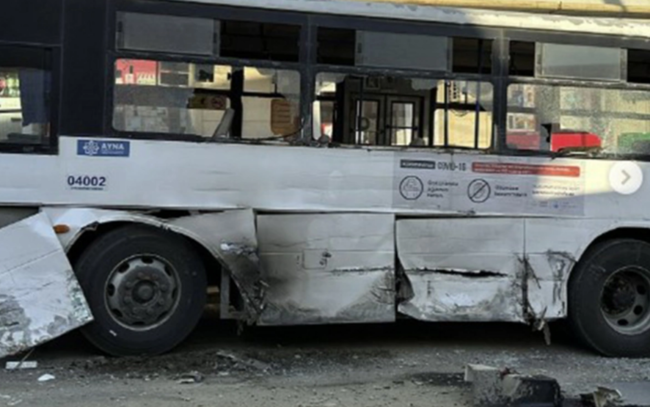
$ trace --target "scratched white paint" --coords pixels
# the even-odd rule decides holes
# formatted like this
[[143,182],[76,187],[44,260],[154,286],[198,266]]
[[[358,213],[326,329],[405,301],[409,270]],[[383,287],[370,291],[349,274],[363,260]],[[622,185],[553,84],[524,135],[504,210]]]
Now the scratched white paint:
[[396,235],[399,260],[411,284],[414,296],[399,305],[398,311],[417,319],[433,321],[488,321],[492,320],[523,321],[524,294],[522,288],[522,259],[524,251],[524,220],[508,218],[456,218],[452,219],[410,219],[397,221]]
[[54,233],[50,220],[43,212],[1,229],[0,230],[0,358],[16,353],[50,340],[91,321],[92,317],[89,308],[59,241]]
[[650,38],[650,26],[643,20],[630,20],[615,18],[575,17],[488,10],[452,8],[397,4],[377,2],[326,0],[172,0],[178,2],[238,6],[245,6],[266,9],[295,11],[328,14],[408,20],[477,26],[512,28],[522,28],[530,30],[545,30],[566,32],[603,34]]
[[343,322],[389,322],[395,320],[394,303],[394,215],[347,214],[313,215],[262,215],[257,220],[261,256],[264,273],[263,280],[268,283],[267,307],[260,322],[266,325],[275,325]]

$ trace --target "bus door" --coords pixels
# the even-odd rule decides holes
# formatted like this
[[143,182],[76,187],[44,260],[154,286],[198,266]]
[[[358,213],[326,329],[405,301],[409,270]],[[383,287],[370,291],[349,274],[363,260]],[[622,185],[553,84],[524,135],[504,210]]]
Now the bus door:
[[349,114],[351,118],[347,142],[362,145],[407,146],[411,144],[421,136],[422,108],[424,102],[424,97],[407,95],[353,94]]

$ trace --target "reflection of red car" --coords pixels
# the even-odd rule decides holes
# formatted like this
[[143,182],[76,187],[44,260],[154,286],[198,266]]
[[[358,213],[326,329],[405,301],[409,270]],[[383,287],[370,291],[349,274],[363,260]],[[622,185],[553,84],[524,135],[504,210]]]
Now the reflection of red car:
[[597,135],[587,132],[567,130],[560,130],[552,134],[549,150],[548,147],[542,147],[542,141],[539,134],[534,132],[514,132],[507,135],[507,144],[510,148],[522,150],[541,150],[558,152],[562,150],[569,149],[597,148],[602,146],[602,139]]

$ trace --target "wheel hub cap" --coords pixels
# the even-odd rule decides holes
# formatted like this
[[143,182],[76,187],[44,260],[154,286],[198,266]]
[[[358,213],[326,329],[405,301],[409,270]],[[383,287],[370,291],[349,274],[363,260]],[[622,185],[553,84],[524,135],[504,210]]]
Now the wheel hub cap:
[[634,335],[650,329],[650,285],[650,270],[635,267],[631,267],[616,271],[608,280],[604,287],[601,299],[601,310],[608,324],[618,332],[622,334]]
[[178,302],[178,282],[176,271],[163,259],[152,256],[138,256],[126,260],[119,264],[112,272],[107,283],[106,302],[111,315],[120,323],[131,329],[148,329],[158,325],[165,321],[171,314]]

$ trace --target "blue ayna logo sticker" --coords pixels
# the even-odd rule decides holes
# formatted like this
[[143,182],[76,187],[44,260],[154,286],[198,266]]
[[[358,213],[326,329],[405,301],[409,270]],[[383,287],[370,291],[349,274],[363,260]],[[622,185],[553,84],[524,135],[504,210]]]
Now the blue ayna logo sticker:
[[117,141],[95,140],[78,140],[77,149],[77,154],[81,156],[102,157],[130,157],[130,142],[126,141]]

